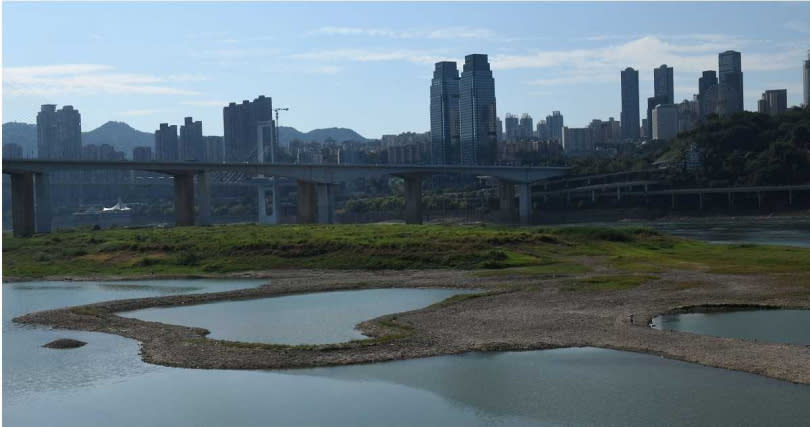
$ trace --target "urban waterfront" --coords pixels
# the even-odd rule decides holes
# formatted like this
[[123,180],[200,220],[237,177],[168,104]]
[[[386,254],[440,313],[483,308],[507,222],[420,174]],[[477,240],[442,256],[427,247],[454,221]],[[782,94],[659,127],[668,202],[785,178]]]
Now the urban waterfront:
[[2,424],[12,426],[562,426],[805,426],[810,418],[810,85],[810,3],[432,2],[349,3],[215,2],[124,2],[111,3],[3,3],[2,250]]

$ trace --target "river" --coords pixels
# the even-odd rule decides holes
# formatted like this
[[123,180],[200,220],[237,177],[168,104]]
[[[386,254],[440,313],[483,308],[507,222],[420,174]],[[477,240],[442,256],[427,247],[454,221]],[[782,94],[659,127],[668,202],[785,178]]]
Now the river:
[[[479,353],[363,365],[284,371],[231,371],[170,368],[143,363],[138,356],[138,343],[115,335],[57,330],[12,324],[11,317],[32,311],[105,300],[194,292],[212,292],[260,285],[258,281],[199,280],[193,281],[125,282],[34,282],[3,285],[3,423],[10,426],[62,425],[175,426],[271,425],[292,426],[335,425],[339,426],[488,425],[522,426],[535,425],[803,425],[810,416],[810,387],[744,373],[712,368],[647,355],[591,348],[523,352]],[[285,317],[300,316],[319,304],[334,305],[336,319],[352,312],[361,318],[370,314],[361,307],[377,306],[378,310],[400,311],[437,301],[452,293],[445,290],[376,290],[351,292],[351,300],[336,292],[284,298]],[[86,346],[71,350],[47,350],[40,345],[64,336],[89,342]],[[409,304],[386,303],[386,291],[411,292]],[[223,302],[196,307],[203,314],[223,309]],[[333,339],[343,340],[348,323],[339,321]],[[303,342],[313,337],[303,328],[294,339]],[[331,339],[318,330],[318,341]],[[214,318],[214,329],[223,320]],[[257,314],[248,310],[247,319]]]

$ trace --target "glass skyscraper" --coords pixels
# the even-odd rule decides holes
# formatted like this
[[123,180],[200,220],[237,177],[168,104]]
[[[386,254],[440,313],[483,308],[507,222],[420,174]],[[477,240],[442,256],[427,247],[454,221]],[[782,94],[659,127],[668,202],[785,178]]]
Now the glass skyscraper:
[[639,84],[638,71],[629,67],[621,72],[621,100],[622,106],[620,119],[621,133],[622,139],[626,141],[635,141],[639,139],[640,118],[639,109]]
[[718,83],[716,72],[712,70],[702,71],[702,77],[699,78],[699,91],[698,96],[700,117],[704,117],[717,111]]
[[497,151],[496,104],[494,81],[487,55],[483,54],[466,55],[460,82],[459,97],[461,164],[495,164]]
[[727,51],[719,54],[719,92],[718,109],[721,114],[730,114],[744,110],[743,87],[743,74],[741,70],[741,53],[734,51]]
[[674,71],[673,67],[669,67],[665,64],[664,64],[654,70],[654,96],[659,97],[659,96],[664,97],[665,101],[664,104],[674,104]]
[[436,63],[430,90],[431,151],[433,164],[456,164],[460,162],[459,144],[459,76],[456,62],[445,61]]

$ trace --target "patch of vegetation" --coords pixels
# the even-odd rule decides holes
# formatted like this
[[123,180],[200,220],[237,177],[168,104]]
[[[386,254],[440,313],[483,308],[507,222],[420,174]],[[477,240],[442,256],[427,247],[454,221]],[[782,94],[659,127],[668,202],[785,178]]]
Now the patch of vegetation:
[[25,238],[16,238],[7,233],[3,239],[3,268],[5,276],[33,278],[52,276],[221,273],[292,268],[347,269],[430,269],[435,268],[480,269],[482,275],[514,274],[541,275],[581,274],[590,270],[578,260],[583,256],[601,257],[608,267],[627,273],[655,272],[670,269],[694,269],[722,273],[771,273],[810,272],[810,249],[741,245],[730,246],[713,245],[676,238],[641,227],[548,227],[514,228],[495,226],[462,226],[381,224],[367,225],[290,225],[268,226],[239,224],[214,226],[155,229],[66,230]]

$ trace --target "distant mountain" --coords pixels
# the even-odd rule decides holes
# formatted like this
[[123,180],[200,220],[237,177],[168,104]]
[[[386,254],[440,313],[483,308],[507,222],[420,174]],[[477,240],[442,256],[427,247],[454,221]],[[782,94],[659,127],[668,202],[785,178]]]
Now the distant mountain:
[[154,146],[154,135],[151,133],[143,132],[135,129],[123,122],[109,121],[101,126],[88,132],[83,132],[82,137],[82,145],[88,145],[93,144],[97,145],[106,144],[112,145],[117,150],[124,152],[127,158],[131,158],[132,154],[133,148],[137,146]]
[[[123,122],[110,121],[95,129],[82,133],[82,145],[96,144],[94,145],[110,144],[117,150],[124,152],[127,158],[131,158],[133,148],[137,146],[154,146],[154,134],[137,130]],[[304,142],[318,142],[323,143],[330,139],[336,142],[351,141],[365,142],[367,139],[351,129],[343,128],[334,128],[317,129],[304,133],[290,127],[280,127],[279,132],[282,145],[288,145],[292,140],[297,139]],[[3,123],[2,131],[3,143],[16,143],[23,147],[23,152],[26,157],[36,157],[37,133],[36,125],[16,122]]]
[[[117,150],[124,152],[127,158],[131,158],[133,148],[137,146],[154,146],[154,134],[139,131],[122,122],[115,122],[111,121],[91,131],[82,133],[82,145],[93,145],[110,144]],[[36,157],[37,149],[37,129],[35,124],[30,124],[14,122],[3,123],[2,130],[3,143],[17,143],[23,147],[24,157]]]
[[304,142],[318,142],[323,143],[330,139],[336,142],[350,141],[365,142],[367,139],[353,130],[353,129],[332,127],[332,128],[317,129],[304,133],[299,131],[291,127],[280,126],[279,129],[279,138],[282,145],[288,145],[292,140],[297,139]]
[[15,143],[19,145],[23,148],[23,157],[36,157],[37,151],[37,125],[17,122],[9,122],[2,125],[2,144]]

